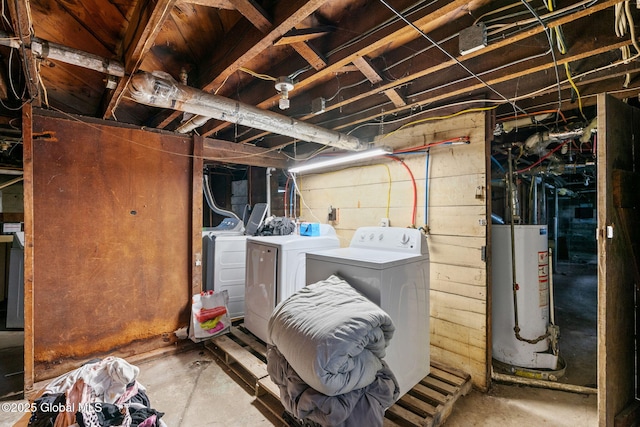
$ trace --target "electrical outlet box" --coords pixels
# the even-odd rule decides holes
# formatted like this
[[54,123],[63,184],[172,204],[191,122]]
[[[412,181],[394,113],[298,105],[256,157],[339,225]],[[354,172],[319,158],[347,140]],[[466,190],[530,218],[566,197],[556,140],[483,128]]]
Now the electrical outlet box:
[[316,98],[312,100],[312,113],[315,114],[319,114],[324,112],[325,110],[325,99],[321,97],[320,98]]
[[336,208],[331,207],[329,208],[328,217],[328,221],[336,221],[337,219],[337,213]]
[[459,32],[459,50],[461,55],[468,54],[483,48],[487,46],[487,32],[486,27],[483,23],[479,23],[468,28],[464,29]]
[[383,227],[388,227],[390,226],[390,222],[389,218],[382,218],[380,221],[380,226]]

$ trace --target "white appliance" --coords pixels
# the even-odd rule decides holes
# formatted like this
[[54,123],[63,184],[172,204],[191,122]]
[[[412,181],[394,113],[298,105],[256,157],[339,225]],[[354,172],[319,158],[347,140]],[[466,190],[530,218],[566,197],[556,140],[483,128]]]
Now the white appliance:
[[[534,344],[528,343],[517,338],[514,331],[515,326],[513,288],[511,240],[511,225],[493,225],[492,226],[492,341],[493,358],[501,362],[518,367],[542,369],[557,369],[558,356],[548,352],[550,345],[550,339],[544,339]],[[517,307],[520,336],[525,339],[533,340],[546,334],[550,316],[549,279],[548,235],[546,225],[514,225],[514,243],[517,292]]]
[[13,243],[10,252],[8,289],[8,297],[7,308],[6,327],[24,329],[24,232],[20,231],[14,233]]
[[264,220],[268,207],[266,203],[257,203],[254,207],[245,229],[244,225],[235,218],[225,218],[218,226],[211,228],[205,228],[202,233],[203,243],[203,290],[211,290],[218,292],[226,289],[229,296],[228,308],[230,317],[235,318],[244,316],[244,311],[246,244],[247,235],[254,235],[258,230]]
[[308,251],[335,248],[339,248],[339,241],[333,228],[326,224],[320,224],[319,236],[286,235],[282,236],[256,236],[247,238],[246,259],[245,305],[244,326],[257,337],[266,343],[270,343],[268,336],[268,322],[277,304],[290,296],[295,292],[305,286],[305,255]]
[[322,251],[314,251],[307,254],[306,284],[310,284],[323,280],[334,274],[342,278],[366,297],[381,307],[393,320],[396,330],[386,350],[385,360],[397,378],[401,397],[430,373],[429,286],[429,256],[426,238],[419,230],[395,227],[362,227],[356,230],[349,247]]

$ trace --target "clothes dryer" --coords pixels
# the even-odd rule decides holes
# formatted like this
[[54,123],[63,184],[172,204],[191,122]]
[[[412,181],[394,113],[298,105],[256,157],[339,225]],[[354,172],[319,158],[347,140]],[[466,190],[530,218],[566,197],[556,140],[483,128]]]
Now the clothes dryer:
[[430,272],[428,248],[426,238],[419,230],[395,227],[362,227],[356,230],[349,247],[309,252],[306,257],[306,285],[327,279],[332,273],[342,278],[361,293],[384,310],[392,319],[396,329],[387,349],[384,359],[394,373],[399,384],[401,397],[430,373],[429,305],[429,276]]
[[339,248],[339,241],[333,228],[326,224],[320,224],[320,232],[318,236],[289,235],[279,236],[256,236],[247,238],[246,258],[245,309],[244,326],[257,337],[266,343],[270,343],[268,336],[268,322],[276,305],[300,289],[305,286],[305,258],[307,251]]
[[265,218],[268,207],[267,203],[256,203],[245,228],[241,221],[239,226],[236,218],[225,218],[218,226],[211,228],[205,228],[202,233],[203,242],[203,289],[217,291],[227,290],[229,296],[228,307],[230,318],[240,318],[244,316],[245,304],[244,299],[246,248],[246,241],[248,236],[256,234]]

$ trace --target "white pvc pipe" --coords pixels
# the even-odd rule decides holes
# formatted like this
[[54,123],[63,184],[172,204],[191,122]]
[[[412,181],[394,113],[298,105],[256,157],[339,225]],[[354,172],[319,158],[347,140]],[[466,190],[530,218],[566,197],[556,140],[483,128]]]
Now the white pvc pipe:
[[271,111],[265,110],[230,99],[219,96],[178,83],[165,73],[153,73],[141,72],[134,75],[131,79],[129,90],[133,99],[137,102],[148,105],[164,108],[168,108],[238,124],[306,141],[318,143],[352,151],[365,149],[366,145],[360,142],[358,138],[294,119]]

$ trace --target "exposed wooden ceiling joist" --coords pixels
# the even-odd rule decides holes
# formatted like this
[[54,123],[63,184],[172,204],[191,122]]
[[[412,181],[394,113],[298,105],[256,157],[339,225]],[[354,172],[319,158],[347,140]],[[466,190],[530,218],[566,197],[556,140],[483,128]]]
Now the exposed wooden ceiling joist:
[[26,77],[26,87],[31,104],[36,107],[40,107],[42,100],[40,94],[40,79],[38,67],[35,56],[30,48],[31,43],[32,25],[30,14],[29,0],[11,0],[7,2],[15,35],[19,38],[21,43],[20,52],[24,73]]
[[[320,7],[331,0],[294,0],[296,1],[279,2],[273,15],[277,17],[274,22],[271,32],[265,35],[255,28],[239,28],[243,24],[238,24],[237,29],[233,31],[244,35],[228,49],[217,52],[203,67],[203,71],[198,79],[197,87],[209,92],[216,92],[222,89],[221,96],[228,89],[221,87],[226,80],[250,61],[269,47],[286,33],[299,24]],[[173,112],[168,115],[164,115],[152,121],[151,125],[163,128],[180,116],[180,112]]]
[[[363,73],[372,84],[376,84],[385,80],[381,73],[364,57],[357,57],[353,62],[356,67]],[[391,100],[396,107],[404,107],[407,103],[394,87],[383,91],[386,96]]]
[[[150,50],[157,35],[165,21],[169,16],[173,7],[177,0],[142,0],[137,3],[132,16],[130,23],[123,41],[123,52],[125,71],[129,75],[138,70],[144,56]],[[111,94],[103,115],[104,119],[112,117],[128,84],[128,78],[122,78],[118,83],[116,88]]]
[[[296,83],[296,90],[305,90],[331,78],[339,70],[361,57],[396,44],[406,43],[419,37],[415,30],[407,27],[403,22],[397,20],[383,26],[376,31],[370,32],[363,38],[336,53],[330,59],[330,64],[321,70],[303,78]],[[455,0],[441,7],[432,9],[428,8],[421,9],[412,15],[413,23],[427,33],[434,30],[488,3],[491,0],[478,0],[470,2],[459,0]],[[378,3],[373,3],[365,13],[371,16],[376,16],[381,23],[386,21],[393,17],[386,8]],[[214,134],[228,127],[228,123],[218,123],[211,121],[202,127],[202,134],[206,136]],[[267,109],[277,102],[278,96],[274,94],[266,99],[251,102],[260,108]]]
[[[109,117],[115,108],[118,122],[190,132],[192,128],[178,124],[183,115],[166,105],[136,103],[126,92],[127,82],[136,71],[162,71],[196,88],[330,130],[340,130],[365,141],[413,121],[417,117],[434,117],[444,111],[454,113],[469,106],[499,106],[494,110],[500,115],[555,104],[555,108],[576,108],[578,88],[586,105],[597,90],[611,90],[622,98],[639,86],[635,55],[631,64],[620,65],[623,49],[633,56],[638,49],[630,44],[630,34],[617,34],[614,30],[621,16],[613,9],[620,1],[564,0],[550,11],[547,5],[504,0],[448,1],[393,0],[393,7],[378,0],[324,0],[276,2],[257,0],[140,0],[135,2],[96,0],[73,4],[65,0],[10,0],[9,6],[22,5],[34,18],[21,27],[6,25],[1,30],[17,35],[20,30],[50,42],[125,65],[124,76],[114,90],[105,88],[107,80],[104,68],[68,64],[48,58],[34,49],[35,59],[24,61],[40,72],[37,81],[28,76],[29,69],[18,70],[16,61],[7,76],[7,106],[19,106],[32,90],[48,94],[50,107],[95,117]],[[290,149],[291,138],[256,130],[248,121],[230,125],[224,116],[214,121],[200,116],[195,133],[245,145]],[[481,48],[461,56],[459,33],[477,23],[485,24],[488,38]],[[279,95],[273,83],[283,76],[293,82],[288,110],[278,110]],[[567,53],[561,54],[545,35],[561,25]],[[8,48],[23,56],[30,54],[30,39],[23,37],[23,45],[0,45],[6,65]],[[635,28],[640,21],[640,10],[632,7],[623,14]],[[568,81],[564,66],[567,64],[576,88]],[[593,69],[610,64],[617,66],[601,72]],[[32,87],[24,86],[25,75]],[[13,12],[14,23],[21,12]],[[628,73],[631,83],[623,82]]]
[[284,169],[287,167],[287,158],[281,153],[247,144],[239,144],[221,140],[206,138],[204,139],[203,156],[205,161],[211,161],[223,163],[229,163],[262,167],[274,167]]
[[[410,83],[427,76],[437,76],[450,82],[454,76],[462,72],[456,60],[449,59],[434,48],[434,54],[415,72],[406,74],[389,83],[383,83],[359,94],[351,93],[342,100],[326,106],[325,113],[346,108],[350,105],[356,105],[362,109],[362,101],[385,91]],[[457,52],[457,39],[453,38],[440,45],[461,61],[467,63],[475,58],[483,58],[480,62],[486,64],[485,70],[490,70],[498,64],[504,62],[503,58],[508,55],[512,57],[517,56],[519,52],[512,50],[518,43],[536,36],[544,38],[544,27],[536,26],[531,29],[494,41],[484,48],[461,57]],[[400,114],[421,104],[437,103],[453,97],[459,97],[472,91],[482,89],[485,85],[469,77],[467,85],[458,85],[458,89],[454,89],[450,86],[445,90],[440,90],[440,94],[432,97],[424,96],[420,99],[410,99],[405,108],[385,109],[384,114]],[[581,39],[582,43],[591,40],[591,44],[582,48],[574,47],[570,49],[569,54],[559,58],[559,64],[576,61],[611,50],[617,50],[621,46],[630,44],[629,39],[613,41],[609,43],[603,42],[602,34],[599,38]],[[540,67],[546,70],[552,69],[554,65],[550,54],[545,61],[533,61],[522,66],[520,70],[502,69],[497,74],[501,75],[499,79],[486,81],[491,85],[509,81],[514,82]],[[592,16],[595,13],[606,10],[617,2],[609,0],[561,17],[547,21],[547,27],[552,28]],[[342,130],[379,118],[381,114],[363,114],[361,119],[346,121],[337,128]],[[203,131],[207,134],[220,131],[227,126],[223,123],[212,131]],[[260,133],[242,141],[249,142],[265,135]],[[301,115],[303,120],[314,119],[314,114]],[[273,145],[278,145],[282,142],[276,140]],[[326,127],[334,124],[325,122]],[[484,70],[476,69],[479,74]],[[595,45],[602,46],[595,50]],[[604,26],[606,22],[600,22]]]

